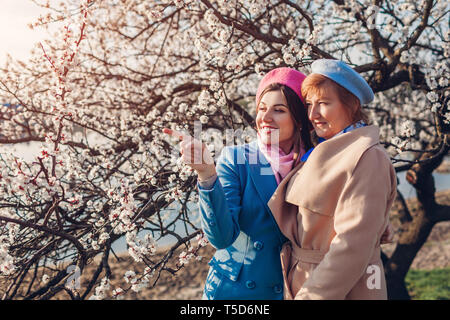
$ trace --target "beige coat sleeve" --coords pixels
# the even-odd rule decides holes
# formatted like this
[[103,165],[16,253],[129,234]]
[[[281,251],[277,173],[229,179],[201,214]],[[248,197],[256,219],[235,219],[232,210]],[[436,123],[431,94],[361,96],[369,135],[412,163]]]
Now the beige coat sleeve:
[[370,148],[363,154],[354,170],[352,175],[347,181],[338,202],[334,217],[334,227],[336,234],[331,243],[329,250],[323,259],[312,272],[310,276],[296,295],[295,299],[344,299],[349,292],[366,271],[368,265],[386,225],[387,215],[389,211],[388,205],[394,191],[392,187],[395,176],[392,166],[384,151],[377,148]]

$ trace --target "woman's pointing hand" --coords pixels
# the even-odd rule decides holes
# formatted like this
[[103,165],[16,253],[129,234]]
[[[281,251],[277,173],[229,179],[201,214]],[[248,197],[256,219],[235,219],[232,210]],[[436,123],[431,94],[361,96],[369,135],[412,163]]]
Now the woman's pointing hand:
[[214,161],[209,150],[205,144],[189,135],[169,128],[164,128],[163,132],[167,134],[180,140],[180,152],[182,156],[182,161],[196,171],[200,180],[205,180],[210,177],[216,174],[215,166],[214,165]]

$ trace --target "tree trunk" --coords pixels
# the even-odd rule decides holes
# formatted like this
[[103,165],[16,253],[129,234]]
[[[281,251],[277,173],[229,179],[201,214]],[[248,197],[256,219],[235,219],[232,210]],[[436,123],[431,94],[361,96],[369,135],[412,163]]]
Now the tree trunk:
[[434,225],[426,216],[425,210],[420,210],[403,234],[401,235],[395,250],[394,252],[386,264],[386,275],[388,295],[388,299],[393,300],[409,300],[410,297],[405,284],[405,277],[414,259],[421,248],[426,241]]
[[[446,208],[449,206],[442,206],[436,203],[435,194],[435,183],[432,173],[441,163],[446,153],[432,161],[425,164],[415,164],[407,172],[407,181],[415,187],[417,195],[418,204],[417,208],[405,209],[407,212],[411,212],[411,219],[408,221],[404,220],[401,226],[399,239],[396,247],[392,255],[385,263],[385,270],[388,294],[388,299],[397,300],[402,300],[411,299],[405,284],[405,278],[414,259],[421,248],[428,238],[431,232],[433,227],[437,222],[442,221],[441,214],[442,208]],[[425,159],[430,156],[426,153],[421,156],[421,160]]]

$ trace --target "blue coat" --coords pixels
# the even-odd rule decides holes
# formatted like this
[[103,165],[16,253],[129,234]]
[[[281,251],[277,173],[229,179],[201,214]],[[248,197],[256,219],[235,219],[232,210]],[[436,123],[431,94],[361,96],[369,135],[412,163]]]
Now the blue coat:
[[283,280],[280,259],[280,251],[283,244],[287,239],[282,234],[267,204],[277,187],[277,183],[269,163],[259,149],[256,141],[249,144],[227,147],[223,149],[216,166],[218,178],[210,190],[199,188],[199,204],[203,231],[212,245],[218,249],[209,263],[210,267],[205,286],[203,299],[268,299],[275,300],[283,298]]

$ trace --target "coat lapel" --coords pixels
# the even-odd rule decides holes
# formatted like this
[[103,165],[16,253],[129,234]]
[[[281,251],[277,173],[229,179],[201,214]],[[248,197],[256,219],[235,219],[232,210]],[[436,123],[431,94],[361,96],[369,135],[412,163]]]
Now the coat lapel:
[[306,162],[302,162],[291,171],[280,184],[272,196],[268,205],[282,233],[292,242],[299,244],[297,223],[298,206],[302,206],[316,212],[325,213],[333,212],[333,208],[327,208],[324,204],[333,202],[328,198],[340,195],[339,191],[331,190],[330,187],[337,185],[335,180],[340,179],[345,180],[346,176],[340,177],[336,175],[343,170],[336,170],[336,168],[342,169],[346,166],[354,166],[363,152],[373,145],[378,143],[379,130],[373,126],[369,126],[352,131],[340,136],[321,143],[314,150]]
[[[249,168],[249,174],[256,190],[267,212],[272,219],[274,224],[277,226],[279,231],[281,231],[268,205],[268,202],[278,186],[273,172],[269,162],[267,160],[263,154],[259,149],[256,141],[255,141],[247,145],[248,147],[245,153],[246,161]],[[282,232],[277,232],[281,243],[285,242]]]
[[287,187],[292,176],[293,176],[300,170],[303,165],[303,162],[301,162],[283,179],[272,196],[268,204],[273,216],[281,231],[283,235],[289,239],[292,243],[298,243],[297,234],[298,227],[297,218],[298,207],[289,203],[285,201],[286,191]]
[[[377,127],[373,126],[366,126],[346,133],[342,135],[332,138],[317,145],[301,169],[294,174],[286,187],[285,200],[290,203],[310,209],[310,210],[324,214],[331,214],[335,211],[333,205],[337,203],[337,198],[333,202],[330,198],[337,197],[348,178],[345,172],[352,172],[362,154],[369,148],[379,142],[379,131]],[[329,199],[324,202],[323,199]]]
[[269,162],[267,160],[257,146],[256,140],[248,145],[245,154],[247,163],[248,163],[250,175],[258,194],[268,211],[271,212],[267,205],[267,203],[273,194],[277,187],[277,183],[273,172]]

